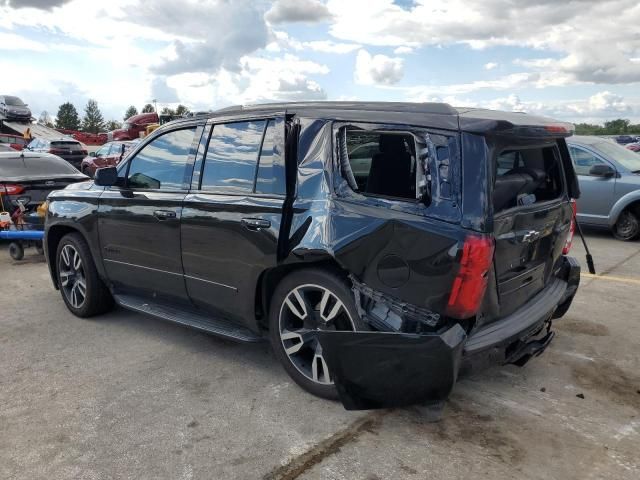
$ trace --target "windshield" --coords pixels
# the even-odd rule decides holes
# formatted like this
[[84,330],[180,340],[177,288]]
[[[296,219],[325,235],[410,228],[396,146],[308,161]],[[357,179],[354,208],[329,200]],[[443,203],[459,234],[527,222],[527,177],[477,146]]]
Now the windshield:
[[6,96],[5,99],[5,103],[6,105],[15,106],[22,106],[26,105],[17,97],[11,96]]
[[640,171],[640,154],[634,152],[622,146],[612,142],[601,142],[591,145],[595,149],[619,163],[627,169],[633,172]]

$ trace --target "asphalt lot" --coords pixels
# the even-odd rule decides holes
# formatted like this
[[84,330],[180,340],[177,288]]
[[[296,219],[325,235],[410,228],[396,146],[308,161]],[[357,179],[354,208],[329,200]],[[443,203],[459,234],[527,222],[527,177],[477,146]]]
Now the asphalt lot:
[[[45,264],[32,248],[22,263],[10,260],[5,243],[0,248],[0,479],[212,478],[357,479],[415,478],[638,479],[640,475],[640,242],[620,243],[605,233],[589,232],[588,237],[601,278],[582,277],[582,286],[568,315],[556,323],[557,337],[545,354],[522,368],[509,366],[490,369],[458,383],[440,422],[431,424],[423,407],[373,412],[346,412],[340,404],[311,397],[291,382],[266,345],[236,344],[120,309],[91,321],[72,317],[50,282]],[[576,237],[573,254],[583,261],[583,252]]]

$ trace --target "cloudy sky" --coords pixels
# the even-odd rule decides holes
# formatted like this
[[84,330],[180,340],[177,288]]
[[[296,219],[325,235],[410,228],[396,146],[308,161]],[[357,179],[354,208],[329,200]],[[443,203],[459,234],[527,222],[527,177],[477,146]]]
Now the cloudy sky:
[[0,0],[0,93],[17,94],[30,104],[36,116],[44,109],[55,115],[59,104],[71,100],[80,111],[89,97],[97,100],[106,118],[121,119],[128,104],[140,106],[156,98],[160,107],[181,102],[196,110],[218,108],[232,104],[284,100],[356,100],[445,101],[458,106],[468,105],[544,114],[575,122],[599,122],[621,117],[640,123],[640,2],[636,0],[422,0],[273,0]]

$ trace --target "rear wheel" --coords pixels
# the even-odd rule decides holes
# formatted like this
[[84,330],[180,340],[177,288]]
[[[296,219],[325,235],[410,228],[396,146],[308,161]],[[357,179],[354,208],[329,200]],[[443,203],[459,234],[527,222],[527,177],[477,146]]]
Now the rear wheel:
[[625,210],[620,215],[612,230],[615,238],[625,241],[630,241],[640,237],[640,220],[637,214],[630,210]]
[[270,330],[269,335],[274,352],[291,378],[304,389],[317,396],[329,399],[337,399],[337,394],[331,374],[324,359],[321,347],[314,332],[321,330],[363,330],[366,326],[359,317],[349,285],[339,276],[324,270],[311,269],[292,273],[281,281],[273,295],[270,311]]
[[111,309],[113,305],[113,299],[109,291],[99,276],[86,241],[78,233],[72,233],[64,236],[59,243],[56,256],[58,283],[64,301],[70,311],[75,315],[81,317],[89,317],[103,313]]

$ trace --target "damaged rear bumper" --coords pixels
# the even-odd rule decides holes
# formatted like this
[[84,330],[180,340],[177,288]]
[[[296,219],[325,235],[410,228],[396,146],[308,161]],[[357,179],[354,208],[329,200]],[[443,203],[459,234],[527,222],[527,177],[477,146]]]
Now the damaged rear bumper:
[[493,364],[513,363],[521,366],[534,356],[541,354],[552,341],[551,320],[559,307],[571,302],[579,281],[580,267],[574,259],[567,258],[559,277],[554,278],[547,287],[514,313],[468,335],[458,323],[439,333],[412,333],[373,331],[318,331],[318,337],[326,363],[331,372],[341,400],[346,409],[353,410],[395,407],[417,404],[439,404],[448,397],[461,371],[475,370]]

